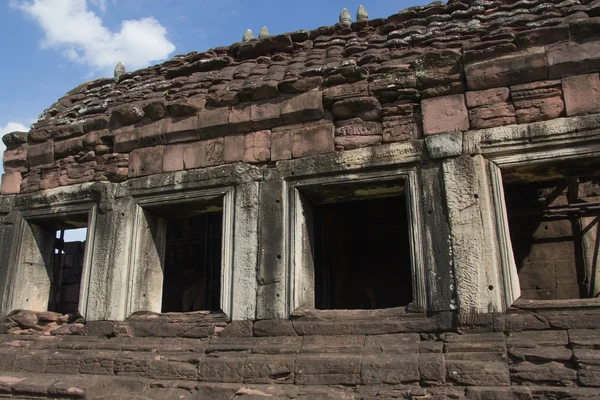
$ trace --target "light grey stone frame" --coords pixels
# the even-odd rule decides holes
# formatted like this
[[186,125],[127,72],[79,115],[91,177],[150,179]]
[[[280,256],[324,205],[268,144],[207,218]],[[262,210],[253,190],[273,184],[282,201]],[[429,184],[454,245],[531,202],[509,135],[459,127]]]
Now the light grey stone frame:
[[422,221],[417,174],[416,168],[390,168],[385,170],[366,172],[342,173],[331,176],[309,177],[296,180],[288,179],[286,183],[288,192],[287,200],[289,205],[289,226],[287,230],[288,242],[288,259],[289,271],[287,280],[288,306],[288,315],[300,308],[314,308],[314,265],[312,265],[312,256],[305,250],[311,247],[306,244],[309,239],[310,208],[306,206],[301,192],[303,188],[312,187],[320,185],[337,186],[359,181],[375,183],[402,179],[405,183],[405,192],[409,225],[409,232],[411,255],[411,264],[413,285],[413,302],[426,309],[427,301],[423,255]]
[[62,205],[55,204],[50,208],[41,208],[22,212],[15,234],[16,240],[12,265],[16,266],[12,279],[12,283],[7,287],[8,295],[5,310],[26,309],[36,311],[46,311],[50,293],[50,281],[47,275],[47,264],[53,261],[44,258],[49,254],[53,255],[54,243],[56,232],[42,229],[36,224],[43,224],[44,220],[64,218],[77,215],[87,215],[87,233],[80,289],[78,311],[85,318],[88,314],[88,303],[92,270],[92,262],[95,237],[97,206],[92,203],[86,202],[82,204]]
[[[518,275],[511,244],[504,196],[502,170],[511,167],[531,166],[535,164],[542,164],[554,161],[582,160],[600,157],[600,114],[563,118],[528,124],[514,125],[468,132],[464,138],[464,149],[473,155],[480,154],[489,161],[488,170],[492,190],[501,262],[502,275],[504,283],[504,304],[506,308],[514,304],[529,303],[538,303],[559,304],[565,301],[557,300],[546,301],[540,300],[518,300],[521,294]],[[594,299],[582,299],[579,303],[587,305],[600,303],[600,298]],[[571,304],[575,306],[574,302],[570,300]]]
[[233,315],[233,303],[234,281],[233,277],[234,249],[235,187],[230,186],[221,188],[213,188],[177,191],[161,195],[155,194],[136,198],[136,203],[133,227],[133,243],[130,256],[131,270],[128,279],[128,285],[131,289],[128,296],[126,315],[129,316],[138,311],[147,311],[161,313],[162,301],[163,273],[166,227],[163,219],[152,214],[152,206],[164,205],[175,206],[185,203],[200,204],[218,199],[222,202],[223,222],[221,283],[220,308],[230,320]]

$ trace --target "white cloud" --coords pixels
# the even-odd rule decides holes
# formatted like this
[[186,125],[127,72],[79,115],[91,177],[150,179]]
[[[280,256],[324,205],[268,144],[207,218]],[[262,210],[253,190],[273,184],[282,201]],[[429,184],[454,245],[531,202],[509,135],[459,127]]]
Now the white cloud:
[[[4,126],[0,126],[0,138],[6,134],[16,131],[28,132],[29,128],[22,124],[17,122],[10,122]],[[6,148],[1,139],[0,142],[0,160]],[[0,163],[0,174],[4,173],[3,163]]]
[[[44,31],[45,36],[41,43],[42,48],[51,48],[59,50],[64,57],[72,61],[91,66],[95,70],[109,74],[118,61],[122,61],[129,71],[145,67],[157,61],[166,59],[176,48],[167,38],[167,30],[155,18],[151,17],[135,20],[123,20],[119,32],[111,32],[95,12],[89,9],[87,0],[33,0],[13,2],[12,6],[20,9],[28,16],[34,19]],[[106,0],[89,0],[92,4],[98,7],[101,11],[106,9]]]

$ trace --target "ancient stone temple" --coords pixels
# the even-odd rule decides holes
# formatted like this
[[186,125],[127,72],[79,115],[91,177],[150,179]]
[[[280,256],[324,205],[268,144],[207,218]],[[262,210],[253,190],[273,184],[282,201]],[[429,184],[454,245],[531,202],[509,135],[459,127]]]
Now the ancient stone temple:
[[[600,399],[600,157],[600,0],[460,0],[409,8],[387,18],[371,19],[363,7],[354,23],[346,10],[337,25],[279,35],[246,33],[239,44],[177,56],[164,63],[130,73],[120,64],[112,78],[83,83],[48,108],[29,132],[6,134],[0,213],[0,398],[191,399]],[[64,232],[86,227],[85,241],[67,241]]]

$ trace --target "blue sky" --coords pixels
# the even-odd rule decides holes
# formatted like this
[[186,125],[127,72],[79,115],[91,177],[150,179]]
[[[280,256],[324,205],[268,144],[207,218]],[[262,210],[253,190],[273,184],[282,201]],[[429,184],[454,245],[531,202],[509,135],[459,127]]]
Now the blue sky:
[[[346,6],[354,17],[361,1],[347,0],[313,0],[295,1],[273,0],[169,0],[8,0],[0,9],[0,49],[3,61],[0,65],[0,136],[14,130],[26,129],[42,111],[79,84],[91,79],[110,76],[117,61],[123,60],[128,70],[138,69],[168,59],[177,54],[199,51],[240,41],[245,30],[249,28],[256,34],[265,24],[273,35],[303,29],[311,29],[336,23],[341,10]],[[405,8],[419,3],[414,0],[380,0],[374,1],[362,0],[371,18],[385,17]]]

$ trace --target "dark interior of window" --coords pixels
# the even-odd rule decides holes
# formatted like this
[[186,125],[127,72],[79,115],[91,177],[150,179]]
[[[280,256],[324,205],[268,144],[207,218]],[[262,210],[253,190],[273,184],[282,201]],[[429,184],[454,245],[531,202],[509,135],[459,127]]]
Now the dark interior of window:
[[172,217],[166,219],[166,241],[164,261],[162,312],[186,312],[206,310],[211,311],[220,311],[222,228],[223,212],[213,212],[190,217]]
[[36,223],[42,236],[53,238],[52,257],[46,258],[46,268],[50,283],[50,291],[47,310],[63,314],[73,314],[78,313],[79,304],[80,288],[84,263],[87,229],[87,214],[47,218]]
[[598,230],[598,217],[600,213],[600,180],[584,176],[531,182],[523,181],[505,183],[505,196],[510,233],[523,299],[537,300],[574,299],[594,297],[598,292],[597,282]]
[[404,195],[395,195],[390,197],[361,199],[315,205],[313,207],[313,254],[315,273],[315,308],[320,309],[380,309],[408,305],[412,299],[412,284],[410,246],[406,202]]

